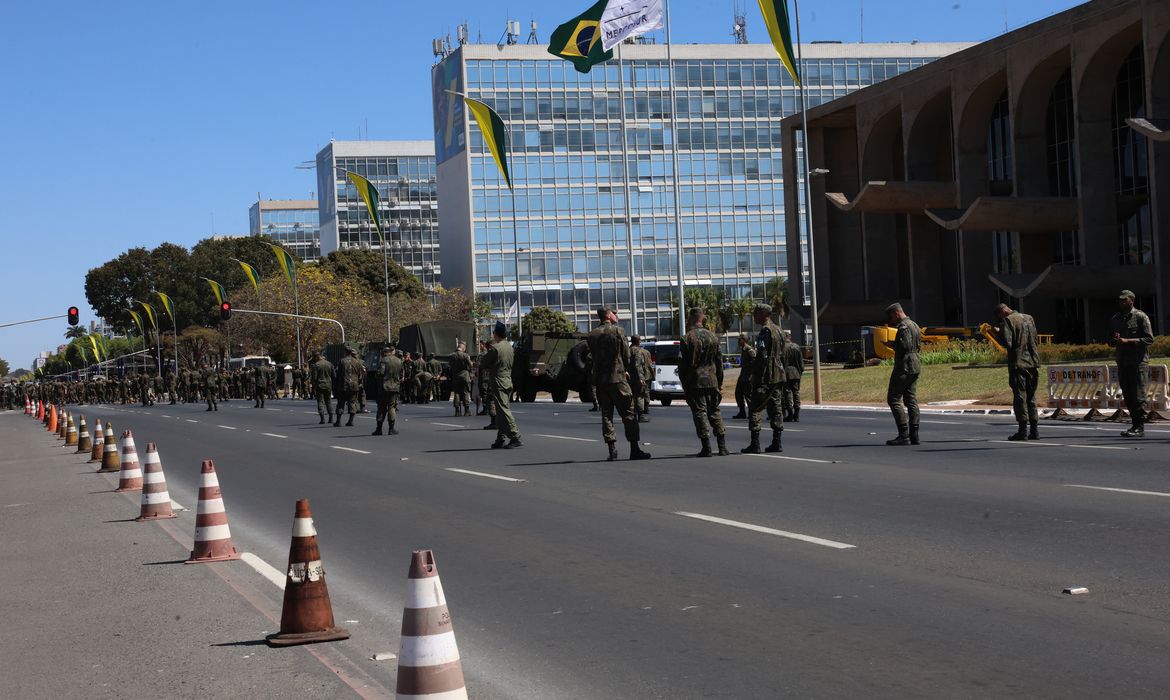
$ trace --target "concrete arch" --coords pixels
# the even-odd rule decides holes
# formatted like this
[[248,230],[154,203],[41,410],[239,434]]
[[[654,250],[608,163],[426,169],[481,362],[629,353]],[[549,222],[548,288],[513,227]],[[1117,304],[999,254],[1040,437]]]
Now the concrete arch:
[[906,143],[906,174],[908,180],[952,180],[954,176],[954,164],[953,160],[951,100],[950,89],[939,92],[924,103],[910,122]]
[[[904,216],[891,214],[866,214],[862,217],[864,253],[868,261],[866,283],[868,299],[907,299],[910,295],[910,273],[906,262],[909,244]],[[901,181],[906,179],[905,172],[901,107],[896,105],[876,120],[866,137],[862,149],[861,178],[862,184],[876,180]]]
[[1119,70],[1123,62],[1135,48],[1142,43],[1142,28],[1140,22],[1131,25],[1103,42],[1088,61],[1076,86],[1077,109],[1080,123],[1110,122],[1112,101]]
[[867,135],[862,151],[861,175],[862,185],[873,180],[902,180],[906,178],[903,148],[901,110],[896,106],[879,118]]
[[964,204],[983,194],[989,194],[987,167],[987,137],[989,123],[996,104],[1007,89],[1006,71],[1000,71],[984,81],[969,94],[959,113],[956,134],[957,175],[960,188],[960,201]]
[[1012,86],[1011,108],[1014,155],[1013,161],[1018,195],[1023,196],[1047,196],[1049,192],[1047,181],[1046,124],[1048,108],[1053,88],[1067,70],[1071,70],[1071,52],[1066,44],[1037,64],[1020,84]]
[[1170,118],[1170,33],[1162,37],[1161,46],[1157,50],[1156,57],[1149,68],[1149,74],[1151,78],[1151,89],[1148,98],[1148,114],[1157,118]]

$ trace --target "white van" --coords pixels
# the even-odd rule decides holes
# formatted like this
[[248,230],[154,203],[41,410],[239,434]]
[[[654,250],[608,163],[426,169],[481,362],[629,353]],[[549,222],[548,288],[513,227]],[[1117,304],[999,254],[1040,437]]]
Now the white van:
[[659,401],[663,407],[669,406],[674,399],[684,400],[685,396],[678,372],[681,352],[680,341],[658,341],[644,342],[642,347],[650,353],[654,374],[650,389],[650,396],[651,400]]

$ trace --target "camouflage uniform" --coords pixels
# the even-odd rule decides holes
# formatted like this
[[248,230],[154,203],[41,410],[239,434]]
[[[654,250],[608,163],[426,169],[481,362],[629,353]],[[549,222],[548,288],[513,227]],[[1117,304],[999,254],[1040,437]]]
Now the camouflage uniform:
[[711,457],[710,435],[713,431],[717,439],[719,455],[728,455],[725,439],[725,430],[720,411],[722,399],[723,369],[719,340],[714,333],[698,325],[691,329],[682,340],[680,350],[679,375],[702,448],[697,457]]
[[799,417],[801,406],[800,388],[804,366],[804,359],[802,347],[787,338],[784,348],[786,383],[783,399],[784,419],[794,422],[799,422]]
[[1003,318],[998,338],[1007,351],[1009,382],[1013,395],[1013,411],[1020,430],[1009,439],[1024,440],[1031,434],[1038,440],[1038,412],[1035,396],[1038,386],[1040,365],[1037,347],[1037,330],[1033,317],[1019,312],[1014,312]]
[[334,427],[340,426],[342,407],[344,406],[348,415],[346,426],[352,426],[357,407],[357,398],[359,390],[365,379],[365,373],[364,366],[354,352],[341,359],[341,370],[340,375],[341,385],[336,410]]
[[471,361],[470,356],[465,352],[459,350],[452,356],[448,371],[452,383],[456,416],[465,415],[470,416],[470,401]]
[[398,434],[395,428],[397,411],[398,395],[400,390],[403,371],[403,362],[389,347],[384,349],[377,370],[379,381],[378,405],[376,417],[377,426],[372,435],[382,435],[383,421],[388,422],[387,429],[387,434],[392,435]]
[[[615,408],[623,423],[625,436],[631,448],[631,459],[642,459],[645,454],[640,447],[640,427],[634,410],[634,394],[629,382],[631,378],[637,379],[636,369],[633,368],[630,347],[621,328],[611,320],[605,320],[586,337],[593,364],[593,379],[601,412],[603,437],[609,449],[609,461],[617,459],[615,428],[612,421]],[[599,316],[606,318],[599,309]]]
[[921,372],[920,352],[921,348],[921,330],[915,322],[908,318],[902,318],[897,327],[897,332],[893,345],[895,352],[894,365],[889,382],[887,394],[887,402],[894,416],[900,436],[887,444],[918,444],[920,415],[916,392],[918,378]]
[[312,365],[312,377],[320,420],[320,424],[325,424],[327,415],[331,423],[333,419],[332,400],[332,390],[335,379],[335,371],[333,365],[322,356]]
[[495,421],[497,436],[492,448],[509,448],[522,446],[518,429],[510,407],[511,396],[513,389],[512,375],[514,359],[512,344],[497,338],[482,359],[482,365],[490,399],[496,410]]
[[[1111,320],[1110,344],[1114,346],[1119,382],[1132,425],[1131,429],[1122,435],[1128,437],[1144,437],[1144,424],[1148,413],[1149,349],[1153,342],[1153,336],[1151,322],[1147,314],[1133,307],[1128,313],[1120,312],[1114,315]],[[1122,339],[1133,339],[1138,342],[1122,343],[1114,339],[1115,333]],[[1124,291],[1121,296],[1133,297],[1132,292]]]
[[781,440],[783,429],[783,419],[782,396],[787,376],[784,364],[784,337],[782,331],[770,318],[771,310],[768,306],[757,306],[756,313],[766,313],[766,317],[757,336],[755,344],[755,355],[751,375],[751,388],[748,405],[749,430],[751,434],[751,443],[741,451],[745,453],[760,453],[759,436],[761,432],[764,413],[768,414],[772,435],[772,442],[765,450],[769,452],[782,452]]

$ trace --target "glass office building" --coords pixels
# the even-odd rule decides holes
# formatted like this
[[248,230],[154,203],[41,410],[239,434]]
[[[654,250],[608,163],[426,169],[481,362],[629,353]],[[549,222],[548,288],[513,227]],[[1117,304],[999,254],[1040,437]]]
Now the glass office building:
[[428,291],[440,283],[438,216],[434,146],[431,141],[333,141],[316,155],[320,208],[322,255],[341,248],[363,247],[382,252],[382,243],[365,204],[345,175],[345,171],[353,171],[368,179],[379,192],[380,208],[379,215],[391,259],[418,277]]
[[[617,57],[583,75],[539,46],[464,45],[433,67],[435,150],[438,165],[443,283],[485,295],[500,316],[516,301],[518,273],[521,310],[545,305],[566,312],[582,329],[592,325],[592,310],[601,304],[615,305],[628,329],[632,303],[637,308],[637,333],[652,336],[677,335],[677,275],[679,259],[676,237],[672,149],[678,148],[683,270],[686,286],[715,287],[729,298],[763,298],[766,282],[786,274],[780,118],[798,111],[798,92],[769,45],[675,45],[676,98],[671,104],[665,46],[627,44],[622,47],[624,89]],[[818,105],[963,48],[966,44],[813,44],[804,47],[811,105]],[[450,91],[463,92],[494,107],[511,130],[511,155],[517,224],[513,233],[512,197],[484,145],[479,130]],[[624,158],[621,112],[623,95],[628,156]],[[671,126],[672,110],[678,122],[677,137]]]
[[261,200],[251,205],[249,212],[249,234],[254,235],[267,234],[286,249],[304,261],[316,261],[320,255],[320,236],[318,200]]

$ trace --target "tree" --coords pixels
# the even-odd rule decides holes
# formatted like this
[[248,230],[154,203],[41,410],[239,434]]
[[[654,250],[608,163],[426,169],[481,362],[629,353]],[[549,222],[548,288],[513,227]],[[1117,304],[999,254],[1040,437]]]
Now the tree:
[[722,314],[726,293],[723,289],[710,286],[697,286],[685,288],[686,314],[692,308],[700,308],[706,317],[705,328],[717,333],[725,332],[726,328],[725,318]]
[[535,307],[524,317],[523,328],[527,331],[540,331],[562,333],[572,333],[577,331],[576,324],[563,312],[545,307]]
[[216,364],[219,359],[223,357],[227,349],[227,338],[217,330],[195,326],[190,326],[181,333],[178,340],[179,362],[181,367],[192,369],[200,367],[202,362],[206,361],[211,365]]
[[84,337],[88,334],[84,327],[80,326],[70,326],[64,333],[64,338],[71,339]]
[[196,243],[191,250],[190,263],[191,273],[196,279],[196,298],[201,309],[205,310],[203,317],[196,317],[187,320],[204,325],[218,325],[220,321],[216,300],[209,285],[198,277],[215,280],[224,286],[228,293],[229,300],[241,307],[248,306],[253,308],[256,301],[254,289],[236,260],[245,262],[254,267],[262,280],[277,274],[282,275],[270,245],[274,241],[268,235],[233,238],[207,238]]
[[745,319],[752,315],[756,303],[753,299],[747,298],[740,298],[728,302],[725,309],[729,316],[738,322],[739,331],[744,331]]
[[433,290],[434,298],[432,320],[444,320],[467,321],[475,322],[479,319],[485,319],[491,317],[491,309],[490,304],[483,296],[473,296],[464,292],[461,288],[446,289],[440,285]]
[[765,285],[765,303],[769,304],[772,308],[774,313],[779,315],[782,318],[787,318],[789,310],[788,301],[788,283],[786,278],[778,276],[768,281]]
[[413,299],[421,299],[425,297],[426,291],[419,279],[400,265],[391,259],[386,270],[383,254],[368,249],[348,248],[332,252],[320,260],[319,267],[328,271],[340,279],[353,281],[369,292],[382,295],[385,291],[386,274],[388,270],[391,294],[401,294]]
[[10,371],[9,363],[5,359],[0,358],[0,377],[5,377],[9,375]]

